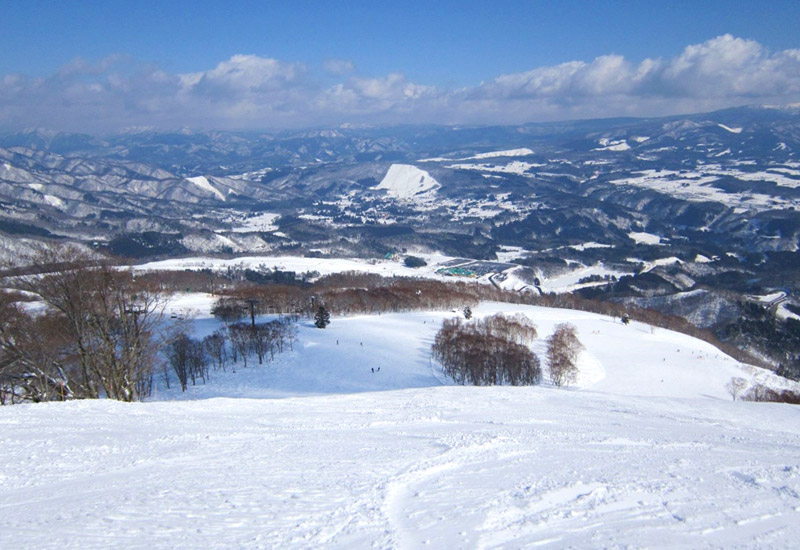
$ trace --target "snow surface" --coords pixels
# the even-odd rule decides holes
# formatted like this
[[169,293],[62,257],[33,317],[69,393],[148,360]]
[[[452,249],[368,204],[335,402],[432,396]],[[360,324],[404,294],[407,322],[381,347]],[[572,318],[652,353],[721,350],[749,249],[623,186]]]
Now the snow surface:
[[614,276],[618,278],[627,275],[631,273],[607,268],[602,262],[588,266],[578,264],[577,268],[571,271],[549,278],[543,278],[541,287],[545,292],[552,293],[563,293],[572,291],[585,286],[596,286],[603,283],[579,283],[579,279],[595,276],[605,277],[606,276]]
[[224,194],[213,186],[205,176],[199,176],[195,177],[190,177],[185,179],[192,183],[201,189],[205,191],[210,192],[216,196],[219,200],[223,201],[227,200]]
[[58,197],[53,195],[45,194],[44,197],[45,201],[52,206],[59,208],[63,208],[65,204],[63,200]]
[[535,152],[528,148],[521,148],[517,149],[489,152],[474,155],[461,160],[475,160],[492,158],[503,157],[526,156],[533,155]]
[[731,176],[744,181],[770,181],[780,186],[795,188],[800,186],[800,179],[790,177],[783,174],[763,171],[755,172],[746,172],[734,169],[725,169],[716,164],[703,167],[703,172],[660,170],[645,170],[636,172],[637,176],[610,181],[615,184],[642,187],[694,202],[713,201],[726,205],[741,213],[750,209],[763,210],[777,208],[800,207],[800,201],[790,198],[786,199],[752,191],[734,192],[727,192],[712,185],[723,176]]
[[681,259],[672,255],[671,257],[660,258],[652,261],[644,262],[641,272],[648,272],[657,267],[670,266],[670,265],[679,264],[683,263]]
[[388,194],[397,198],[407,200],[411,200],[417,198],[429,198],[440,185],[429,173],[412,165],[400,164],[392,164],[386,174],[376,189],[386,189]]
[[[588,313],[486,303],[476,309],[476,316],[511,310],[528,314],[539,326],[540,339],[533,347],[539,353],[555,322],[573,322],[586,348],[579,361],[586,384],[579,391],[540,387],[467,387],[444,385],[427,351],[441,320],[454,312],[428,312],[336,319],[323,331],[303,322],[296,348],[269,365],[213,374],[213,382],[182,395],[162,388],[154,401],[130,404],[91,401],[0,407],[0,547],[5,548],[382,548],[622,548],[627,547],[736,548],[793,548],[800,533],[800,407],[731,401],[721,385],[732,376],[769,378],[770,374],[738,364],[707,344],[683,335]],[[198,309],[197,336],[214,329],[216,322],[208,314],[209,296],[185,294],[175,306]]]
[[601,138],[598,142],[602,147],[594,149],[592,150],[599,151],[625,151],[631,149],[630,145],[628,144],[626,140],[610,140],[607,138]]
[[541,167],[547,165],[536,163],[530,163],[522,161],[513,161],[505,165],[481,164],[458,163],[446,167],[457,170],[470,170],[484,172],[505,173],[512,174],[525,175],[532,168]]
[[239,232],[243,233],[250,232],[269,232],[276,231],[278,228],[275,223],[278,218],[280,218],[280,214],[272,213],[262,213],[254,216],[247,217],[240,221],[240,225],[231,228],[231,232]]
[[743,128],[739,127],[729,127],[723,124],[718,124],[719,127],[731,133],[733,133],[738,134],[742,132]]
[[631,232],[627,235],[638,244],[657,245],[661,245],[661,236],[645,232]]

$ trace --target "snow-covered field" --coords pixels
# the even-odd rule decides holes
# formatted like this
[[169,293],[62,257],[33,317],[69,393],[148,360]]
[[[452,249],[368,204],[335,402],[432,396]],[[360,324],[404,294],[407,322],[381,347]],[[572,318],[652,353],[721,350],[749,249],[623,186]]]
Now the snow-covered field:
[[[679,334],[582,312],[486,303],[475,310],[477,317],[499,311],[522,311],[536,322],[541,338],[533,347],[541,357],[545,339],[557,322],[574,322],[586,349],[580,357],[581,379],[576,388],[461,387],[446,383],[430,360],[429,347],[442,319],[456,313],[432,312],[337,318],[323,331],[303,321],[296,349],[263,366],[212,374],[212,382],[183,394],[160,386],[151,402],[130,404],[93,401],[0,407],[0,548],[549,548],[667,547],[698,548],[793,548],[800,532],[800,407],[731,401],[723,386],[734,375],[779,384],[771,374],[739,364],[707,344]],[[201,337],[218,326],[208,314],[209,297],[187,294],[175,306],[197,310],[196,335]]]
[[750,173],[739,170],[724,169],[719,166],[708,165],[700,172],[660,170],[645,170],[637,172],[635,177],[629,177],[610,181],[615,184],[636,186],[655,190],[659,192],[691,201],[712,201],[726,205],[739,212],[749,209],[763,210],[774,208],[798,207],[800,203],[795,199],[779,197],[751,191],[728,193],[713,184],[723,176],[731,176],[744,181],[761,181],[774,182],[777,186],[793,187],[800,186],[800,180],[782,174],[763,171],[755,173]]
[[[324,275],[346,271],[356,271],[376,274],[386,277],[401,276],[453,281],[464,280],[490,285],[490,273],[476,279],[450,277],[436,273],[440,268],[458,259],[444,254],[414,252],[413,255],[423,258],[429,264],[420,268],[408,268],[400,260],[369,260],[354,258],[309,258],[297,256],[244,256],[228,259],[201,257],[175,259],[152,262],[135,266],[134,269],[143,271],[198,270],[208,269],[222,271],[229,268],[274,269],[299,273],[314,272]],[[549,278],[542,276],[542,288],[548,292],[561,293],[571,291],[579,287],[578,282],[581,278],[597,275],[603,276],[612,275],[619,277],[630,273],[610,269],[600,263],[590,266],[576,264],[574,270]],[[501,281],[494,280],[498,286],[507,290],[518,290],[529,285],[518,278],[512,268],[506,272],[507,277]],[[498,255],[499,261],[510,261],[520,256],[523,252],[521,248],[510,247]],[[598,243],[586,243],[576,246],[580,249],[596,247]],[[662,262],[673,263],[675,258],[667,258]]]

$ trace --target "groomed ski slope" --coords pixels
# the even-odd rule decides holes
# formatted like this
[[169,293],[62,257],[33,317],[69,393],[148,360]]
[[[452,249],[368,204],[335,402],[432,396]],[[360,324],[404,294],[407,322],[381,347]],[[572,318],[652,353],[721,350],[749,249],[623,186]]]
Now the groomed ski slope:
[[[723,386],[733,375],[778,384],[769,373],[740,365],[707,344],[679,334],[582,312],[487,303],[475,310],[478,317],[499,310],[526,312],[537,324],[541,340],[533,347],[543,358],[544,340],[558,321],[574,322],[587,349],[580,359],[582,374],[578,387],[463,387],[446,384],[430,359],[428,348],[441,321],[455,312],[425,312],[335,319],[325,331],[304,322],[296,348],[268,365],[212,374],[213,382],[183,394],[161,387],[151,402],[130,404],[95,401],[0,407],[0,548],[499,548],[794,548],[800,531],[800,407],[732,401]],[[191,295],[179,307],[197,307],[196,333],[200,337],[218,326],[207,314],[208,301]]]

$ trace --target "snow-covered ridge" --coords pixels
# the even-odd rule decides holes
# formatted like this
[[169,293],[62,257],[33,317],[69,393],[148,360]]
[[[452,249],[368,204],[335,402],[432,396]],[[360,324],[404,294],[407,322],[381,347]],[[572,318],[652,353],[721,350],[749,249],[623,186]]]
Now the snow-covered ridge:
[[534,154],[534,151],[528,148],[519,148],[515,149],[481,153],[460,160],[476,160],[503,157],[528,156]]
[[601,146],[600,148],[592,149],[595,151],[625,151],[631,149],[630,145],[624,139],[620,140],[611,140],[607,138],[601,138],[598,142]]
[[198,187],[204,190],[212,193],[217,196],[218,199],[222,201],[227,200],[224,194],[213,186],[205,176],[198,176],[194,177],[190,177],[185,179]]
[[544,164],[530,163],[516,160],[504,165],[497,165],[485,163],[480,164],[464,163],[458,163],[447,166],[447,168],[459,170],[471,170],[483,172],[505,173],[522,175],[526,173],[532,168],[536,168],[544,166]]
[[476,160],[506,157],[528,156],[534,154],[534,151],[528,148],[516,148],[518,149],[513,149],[481,153],[470,156],[457,158],[441,157],[435,157],[420,159],[417,162],[450,162],[470,160]]
[[393,163],[380,183],[375,189],[385,189],[389,195],[400,199],[409,200],[417,198],[430,198],[441,185],[427,172],[412,165],[402,164],[394,164]]

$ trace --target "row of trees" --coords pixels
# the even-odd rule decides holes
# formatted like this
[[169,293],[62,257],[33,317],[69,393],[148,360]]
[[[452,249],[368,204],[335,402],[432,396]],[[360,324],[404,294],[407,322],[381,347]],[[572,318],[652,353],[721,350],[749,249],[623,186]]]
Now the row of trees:
[[[466,283],[454,283],[431,280],[401,277],[385,278],[377,275],[354,273],[341,273],[323,278],[310,287],[303,287],[279,285],[245,286],[226,290],[216,302],[213,312],[220,319],[226,322],[233,322],[248,314],[252,303],[257,314],[295,314],[310,317],[316,314],[321,304],[333,315],[371,314],[432,309],[453,309],[480,302],[500,299],[502,294],[491,286]],[[519,295],[509,294],[508,298],[519,301]]]
[[445,320],[435,339],[432,349],[433,356],[442,366],[445,373],[458,383],[478,385],[530,385],[540,383],[542,374],[539,359],[527,345],[536,338],[536,328],[528,318],[523,316],[505,317],[501,313],[490,317],[465,323],[459,318]]
[[[236,363],[241,359],[243,366],[247,367],[249,358],[256,357],[259,364],[274,360],[275,355],[294,348],[298,332],[296,323],[290,318],[282,317],[268,322],[257,324],[236,323],[218,330],[201,340],[193,339],[185,333],[179,334],[167,347],[165,351],[169,366],[176,376],[183,392],[187,390],[189,383],[196,385],[198,380],[205,383],[209,376],[210,369],[226,371],[229,362]],[[165,367],[163,372],[166,385],[169,389],[169,369]]]

